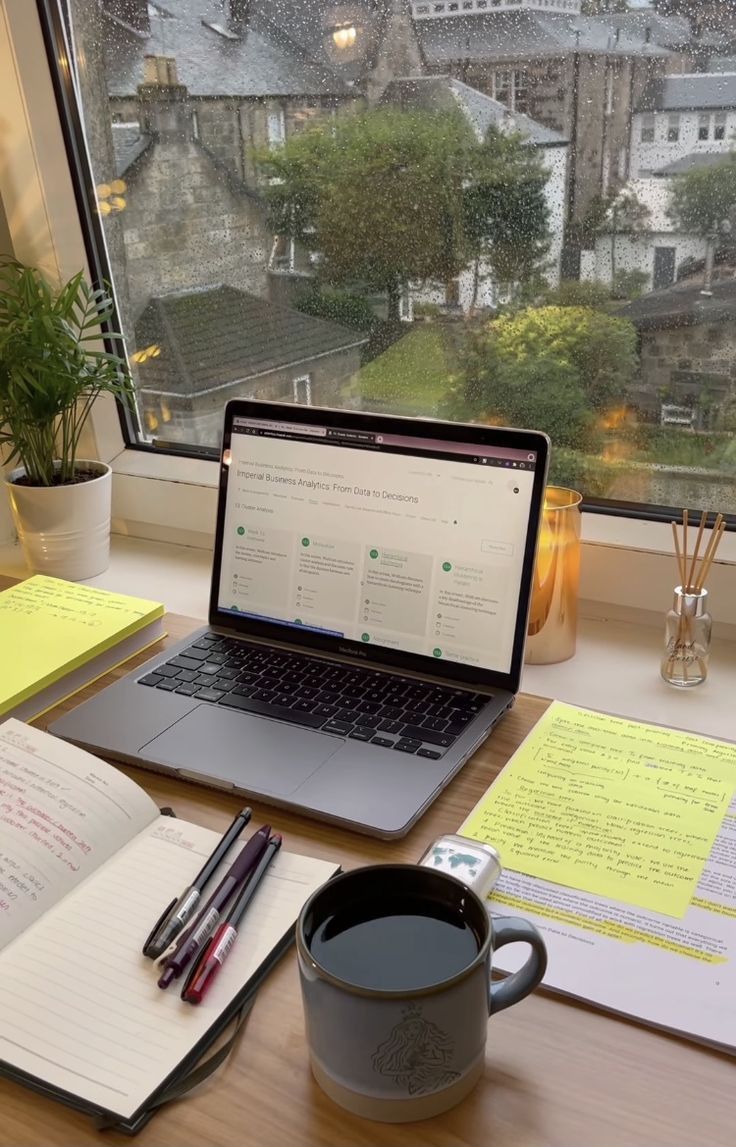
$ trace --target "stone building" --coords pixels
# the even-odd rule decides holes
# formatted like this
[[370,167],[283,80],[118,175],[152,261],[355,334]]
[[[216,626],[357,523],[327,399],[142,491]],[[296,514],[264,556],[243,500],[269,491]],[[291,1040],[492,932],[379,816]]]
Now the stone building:
[[640,335],[641,375],[639,387],[633,397],[636,404],[653,419],[666,422],[676,420],[693,428],[732,429],[736,420],[736,280],[730,278],[713,284],[710,293],[704,293],[702,282],[685,282],[638,299],[616,312],[634,323]]
[[125,208],[120,217],[125,251],[125,273],[130,310],[135,319],[154,295],[205,286],[215,280],[262,295],[268,294],[267,261],[272,239],[265,225],[264,205],[256,192],[191,134],[191,105],[187,88],[176,82],[175,62],[149,58],[151,82],[138,86],[139,115],[134,122],[112,124],[117,175],[125,181]]
[[505,104],[513,112],[521,112],[562,135],[570,144],[567,222],[582,219],[594,198],[616,190],[629,176],[629,142],[632,114],[640,96],[652,77],[680,70],[688,64],[689,25],[683,18],[662,18],[648,11],[594,16],[579,15],[581,4],[562,0],[524,0],[523,6],[506,1],[483,4],[483,0],[412,0],[415,26],[426,70],[431,73],[449,73]]
[[342,387],[359,368],[360,349],[367,339],[353,330],[272,303],[224,284],[204,290],[151,298],[136,323],[136,342],[141,349],[137,383],[145,431],[171,440],[212,447],[219,444],[225,401],[238,397],[336,405]]

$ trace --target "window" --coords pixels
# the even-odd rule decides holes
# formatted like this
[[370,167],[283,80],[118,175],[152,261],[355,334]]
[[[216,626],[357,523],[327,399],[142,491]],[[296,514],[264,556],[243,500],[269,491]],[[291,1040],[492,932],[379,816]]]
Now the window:
[[[392,43],[383,42],[380,20],[357,39],[347,78],[327,53],[315,69],[304,62],[320,52],[320,29],[344,19],[341,0],[320,0],[320,24],[307,5],[302,28],[283,26],[287,5],[250,5],[247,28],[242,26],[242,5],[218,1],[217,30],[201,25],[202,0],[182,0],[166,9],[138,3],[147,34],[135,38],[110,16],[112,0],[61,0],[74,33],[76,53],[88,62],[76,78],[92,170],[87,189],[125,181],[125,210],[105,214],[103,190],[89,226],[89,249],[104,228],[111,271],[131,357],[139,409],[125,431],[141,460],[171,444],[216,450],[219,404],[240,393],[399,411],[410,415],[515,422],[550,430],[554,443],[552,480],[579,486],[592,499],[665,505],[712,503],[736,511],[735,423],[726,326],[722,352],[705,331],[710,303],[701,293],[707,219],[697,205],[675,228],[666,212],[667,179],[627,180],[633,174],[654,173],[691,150],[693,116],[651,109],[663,87],[647,80],[653,43],[667,61],[665,33],[654,20],[647,41],[639,14],[620,13],[629,55],[621,74],[593,47],[579,76],[578,122],[570,124],[569,80],[576,56],[600,43],[600,17],[576,13],[573,29],[553,15],[558,56],[551,70],[542,39],[538,59],[529,48],[532,14],[487,2],[450,19],[448,4],[426,0],[426,20],[392,22]],[[723,243],[712,307],[736,280],[736,259]],[[484,147],[504,176],[503,186],[474,183]],[[519,57],[492,35],[495,20],[525,33]],[[662,403],[697,410],[693,426],[659,422]],[[645,169],[638,167],[636,146],[652,142],[658,141],[683,142],[682,150],[647,150]],[[595,216],[604,191],[624,196],[626,210]],[[390,84],[396,58],[414,71],[412,85]],[[712,115],[711,141],[725,140],[728,109]],[[464,129],[447,129],[447,107],[465,117]],[[467,60],[467,37],[477,36],[484,52]],[[391,118],[392,148],[377,145]],[[408,137],[420,161],[405,165]],[[500,129],[482,139],[477,120]],[[166,395],[166,409],[145,399],[153,393]],[[690,82],[673,73],[665,90]],[[136,353],[159,345],[156,358]],[[374,6],[359,6],[369,22]]]
[[701,114],[698,118],[698,141],[707,141],[710,137],[710,128],[711,118],[709,114]]
[[287,235],[281,235],[274,237],[269,266],[269,270],[279,272],[293,272],[295,268],[295,244],[294,239]]
[[267,115],[267,130],[268,144],[270,148],[279,148],[284,145],[286,137],[286,126],[285,113],[283,108],[276,108],[269,111]]
[[312,405],[312,387],[311,376],[309,374],[293,378],[293,402],[308,405]]
[[528,109],[528,98],[529,92],[526,72],[521,70],[500,70],[493,73],[493,93],[495,98],[513,112],[525,113]]

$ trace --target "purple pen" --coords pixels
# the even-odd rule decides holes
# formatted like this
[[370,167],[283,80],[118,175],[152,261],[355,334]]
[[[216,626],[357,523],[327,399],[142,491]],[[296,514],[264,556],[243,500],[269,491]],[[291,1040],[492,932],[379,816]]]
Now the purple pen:
[[207,941],[217,925],[223,911],[234,893],[241,888],[260,860],[268,844],[271,830],[270,825],[264,825],[251,837],[205,905],[201,914],[179,940],[171,955],[166,959],[158,984],[159,988],[166,989],[185,969]]

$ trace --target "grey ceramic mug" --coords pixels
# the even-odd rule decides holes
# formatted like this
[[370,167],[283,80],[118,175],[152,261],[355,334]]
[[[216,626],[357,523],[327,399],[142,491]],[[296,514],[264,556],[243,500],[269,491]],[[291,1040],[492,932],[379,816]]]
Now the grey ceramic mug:
[[[541,982],[548,960],[543,938],[532,924],[518,918],[491,919],[481,899],[457,878],[416,865],[377,865],[350,871],[323,885],[306,903],[297,922],[296,939],[308,1046],[313,1074],[324,1091],[341,1106],[370,1119],[397,1122],[428,1118],[452,1107],[466,1096],[481,1077],[484,1068],[488,1017],[522,1000]],[[476,942],[466,965],[448,978],[429,983],[421,974],[421,947],[416,954],[420,970],[417,987],[370,987],[342,978],[321,964],[312,951],[312,941],[320,928],[349,905],[380,905],[381,914],[392,915],[392,904],[421,903],[422,913],[431,917],[435,912],[472,930]],[[503,980],[491,982],[493,951],[511,942],[528,942],[532,952],[523,967]]]

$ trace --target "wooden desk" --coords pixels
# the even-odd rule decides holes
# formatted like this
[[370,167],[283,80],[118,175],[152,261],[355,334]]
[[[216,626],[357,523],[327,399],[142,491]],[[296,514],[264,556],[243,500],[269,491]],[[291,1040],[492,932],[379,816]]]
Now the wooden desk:
[[[306,1057],[296,961],[291,951],[262,988],[239,1043],[227,1063],[193,1095],[160,1111],[134,1142],[159,1147],[203,1147],[207,1145],[247,1147],[426,1147],[726,1147],[736,1143],[735,1070],[731,1058],[539,992],[491,1021],[485,1076],[473,1094],[458,1108],[434,1120],[400,1127],[362,1121],[334,1106],[312,1080]],[[377,861],[417,859],[428,843],[440,833],[454,830],[549,702],[524,696],[487,743],[405,839],[389,844],[278,811],[274,818],[292,850],[335,859],[346,868]],[[88,1118],[0,1079],[0,1144],[4,1147],[130,1143],[129,1138],[113,1133],[97,1134]],[[126,771],[161,805],[173,805],[181,817],[223,831],[242,800],[128,767]],[[169,642],[187,634],[198,623],[170,615]],[[66,704],[70,707],[107,682],[108,677]],[[254,824],[266,819],[267,807],[255,804]],[[47,725],[60,709],[38,722]]]

